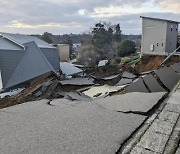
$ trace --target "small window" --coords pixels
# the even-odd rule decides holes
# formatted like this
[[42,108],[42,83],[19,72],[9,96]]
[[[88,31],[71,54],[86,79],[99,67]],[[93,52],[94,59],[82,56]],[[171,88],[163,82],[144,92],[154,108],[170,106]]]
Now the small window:
[[150,46],[150,51],[154,51],[154,45],[152,43]]
[[162,48],[164,46],[163,42],[162,44]]
[[159,46],[159,43],[157,43],[157,46]]
[[178,31],[178,26],[176,24],[176,31]]

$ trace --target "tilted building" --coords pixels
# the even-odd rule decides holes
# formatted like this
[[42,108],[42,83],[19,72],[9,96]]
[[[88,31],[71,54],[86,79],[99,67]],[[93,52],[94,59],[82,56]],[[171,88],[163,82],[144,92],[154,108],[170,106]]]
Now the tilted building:
[[146,17],[141,16],[142,20],[142,39],[141,52],[142,54],[155,55],[167,55],[172,52],[177,48],[178,29],[178,26],[179,22],[170,20],[160,19],[156,18]]
[[59,68],[59,55],[57,49],[49,44],[36,37],[32,36],[18,34],[14,34],[0,33],[0,85],[3,84],[0,88],[7,89],[26,82],[30,82],[33,79],[51,74],[52,73],[56,73],[56,72]]

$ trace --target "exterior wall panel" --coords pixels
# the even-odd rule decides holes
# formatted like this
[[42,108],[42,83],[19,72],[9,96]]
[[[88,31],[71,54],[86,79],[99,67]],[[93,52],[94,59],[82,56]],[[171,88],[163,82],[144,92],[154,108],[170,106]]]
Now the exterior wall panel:
[[166,51],[168,54],[172,52],[177,48],[177,44],[178,30],[178,24],[176,23],[168,23],[167,26],[167,32],[166,47]]
[[1,71],[2,79],[3,86],[6,85],[9,79],[13,73],[19,62],[23,56],[25,52],[22,50],[0,50],[0,67]]
[[1,74],[1,68],[0,70],[0,91],[3,87],[3,86]]
[[56,72],[59,68],[60,66],[59,54],[57,49],[55,48],[40,48],[42,52],[45,56]]

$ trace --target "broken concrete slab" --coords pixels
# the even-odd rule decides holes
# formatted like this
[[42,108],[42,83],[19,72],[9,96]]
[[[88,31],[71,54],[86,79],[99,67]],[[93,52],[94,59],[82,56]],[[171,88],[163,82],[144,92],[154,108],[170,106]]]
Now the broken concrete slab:
[[173,71],[170,67],[163,67],[165,68],[161,68],[155,71],[155,73],[159,78],[164,85],[171,91],[178,82],[180,79],[180,75],[179,75]]
[[73,100],[80,101],[91,101],[92,99],[92,98],[88,96],[83,93],[77,92],[68,92],[67,94],[66,92],[64,98],[71,99],[69,100],[75,101]]
[[179,146],[175,154],[180,154],[180,144]]
[[177,92],[176,90],[176,92],[172,94],[172,95],[167,102],[167,103],[172,104],[176,104],[180,105],[180,92]]
[[137,77],[137,76],[131,73],[125,71],[122,75],[122,78],[126,78],[133,79]]
[[148,87],[151,92],[161,92],[166,91],[158,82],[155,77],[151,74],[149,74],[144,77],[143,78],[143,79],[145,83]]
[[137,147],[133,148],[133,150],[129,153],[132,154],[159,154],[153,151],[149,150],[148,150],[144,148],[136,146]]
[[169,137],[172,132],[174,125],[175,124],[168,122],[170,121],[164,121],[157,119],[155,119],[155,120],[149,128],[149,132],[150,131],[166,135],[169,135]]
[[148,150],[159,153],[163,153],[163,151],[169,138],[169,136],[167,135],[157,133],[148,131],[148,132],[144,134],[140,141],[137,145],[139,147],[141,147],[147,150]]
[[126,88],[127,92],[147,92],[148,93],[149,92],[144,83],[144,82],[142,78],[137,79],[139,80],[134,81],[128,86]]
[[60,67],[62,71],[62,73],[66,75],[66,76],[75,75],[80,73],[84,73],[82,72],[84,71],[74,66],[73,64],[65,62],[60,62]]
[[105,82],[103,83],[111,86],[115,86],[113,85],[117,84],[121,77],[119,73],[118,75],[114,75],[107,77],[102,78],[102,80]]
[[100,78],[92,75],[88,75],[92,78],[93,78],[95,83],[98,84],[102,85],[105,84],[112,86],[115,86],[113,85],[117,84],[121,77],[120,74],[116,74],[118,75],[113,75],[108,77]]
[[88,90],[83,92],[84,94],[92,98],[97,98],[96,95],[98,95],[98,97],[103,96],[105,96],[110,93],[120,91],[118,90],[123,89],[121,87],[117,87],[105,85],[101,86],[94,86],[92,87]]
[[117,86],[121,86],[129,84],[134,80],[132,79],[124,78],[120,78],[122,79],[115,85]]
[[131,92],[133,93],[127,93],[122,95],[118,95],[95,100],[93,102],[98,104],[99,105],[104,108],[112,111],[129,112],[135,112],[145,114],[153,108],[158,102],[166,93],[165,92],[149,93]]
[[111,80],[115,79],[120,76],[119,73],[118,75],[114,75],[102,78],[104,80]]
[[178,73],[180,73],[180,63],[176,63],[170,66],[172,70],[173,70]]
[[93,84],[94,79],[88,78],[72,78],[74,79],[64,80],[63,80],[59,82],[63,85],[88,85],[86,86],[90,85],[93,85],[94,83]]
[[[95,104],[85,102],[76,104],[72,106],[66,103],[62,103],[58,106],[53,106],[47,105],[48,100],[41,100],[43,101],[31,102],[7,108],[0,111],[0,145],[1,153],[6,153],[10,154],[19,153],[49,153],[53,154],[58,153],[76,153],[80,154],[89,153],[101,153],[105,154],[112,153],[116,153],[121,145],[142,123],[145,119],[145,116],[107,111]],[[61,99],[55,101],[61,102]]]
[[60,98],[62,99],[55,99],[51,101],[48,102],[49,105],[53,106],[57,106],[61,105],[59,106],[64,105],[71,105],[72,106],[77,104],[78,103],[82,103],[79,101],[72,101],[68,99],[64,98]]

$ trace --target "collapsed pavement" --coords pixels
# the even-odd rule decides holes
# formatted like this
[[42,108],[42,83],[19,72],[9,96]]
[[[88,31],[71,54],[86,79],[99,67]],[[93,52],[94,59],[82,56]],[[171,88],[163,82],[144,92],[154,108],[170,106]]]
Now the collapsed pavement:
[[[26,97],[30,99],[29,101],[35,100],[27,103],[27,100],[23,100],[24,104],[6,108],[0,110],[1,134],[1,148],[3,153],[23,153],[24,150],[27,153],[57,153],[60,151],[64,153],[123,153],[123,150],[136,153],[136,147],[140,147],[146,154],[146,148],[143,144],[143,137],[140,143],[136,140],[131,144],[131,139],[143,128],[145,133],[153,122],[148,122],[151,117],[159,113],[165,100],[170,95],[169,92],[173,90],[178,83],[180,78],[176,69],[176,71],[170,66],[139,76],[127,73],[126,72],[121,76],[120,81],[123,79],[131,79],[131,82],[118,86],[118,80],[114,87],[120,87],[120,89],[113,91],[104,92],[104,95],[100,95],[100,97],[93,98],[85,95],[81,92],[85,92],[91,88],[101,86],[101,82],[95,84],[93,79],[86,78],[84,79],[79,78],[59,81],[58,79],[50,79],[34,87],[30,91],[26,93]],[[153,152],[157,152],[151,147],[151,143],[148,147],[148,151]],[[165,146],[163,146],[159,152],[160,153],[164,150]],[[167,142],[168,139],[166,135],[164,142]],[[28,89],[26,89],[17,95],[20,95]],[[144,133],[142,133],[139,138],[140,141]],[[4,97],[0,102],[5,99],[6,101],[8,97]],[[176,68],[180,64],[174,64]],[[151,136],[154,131],[150,131]],[[105,79],[114,79],[113,77]],[[147,140],[146,134],[144,139]],[[169,74],[167,70],[171,72]],[[119,95],[122,90],[123,92]]]

